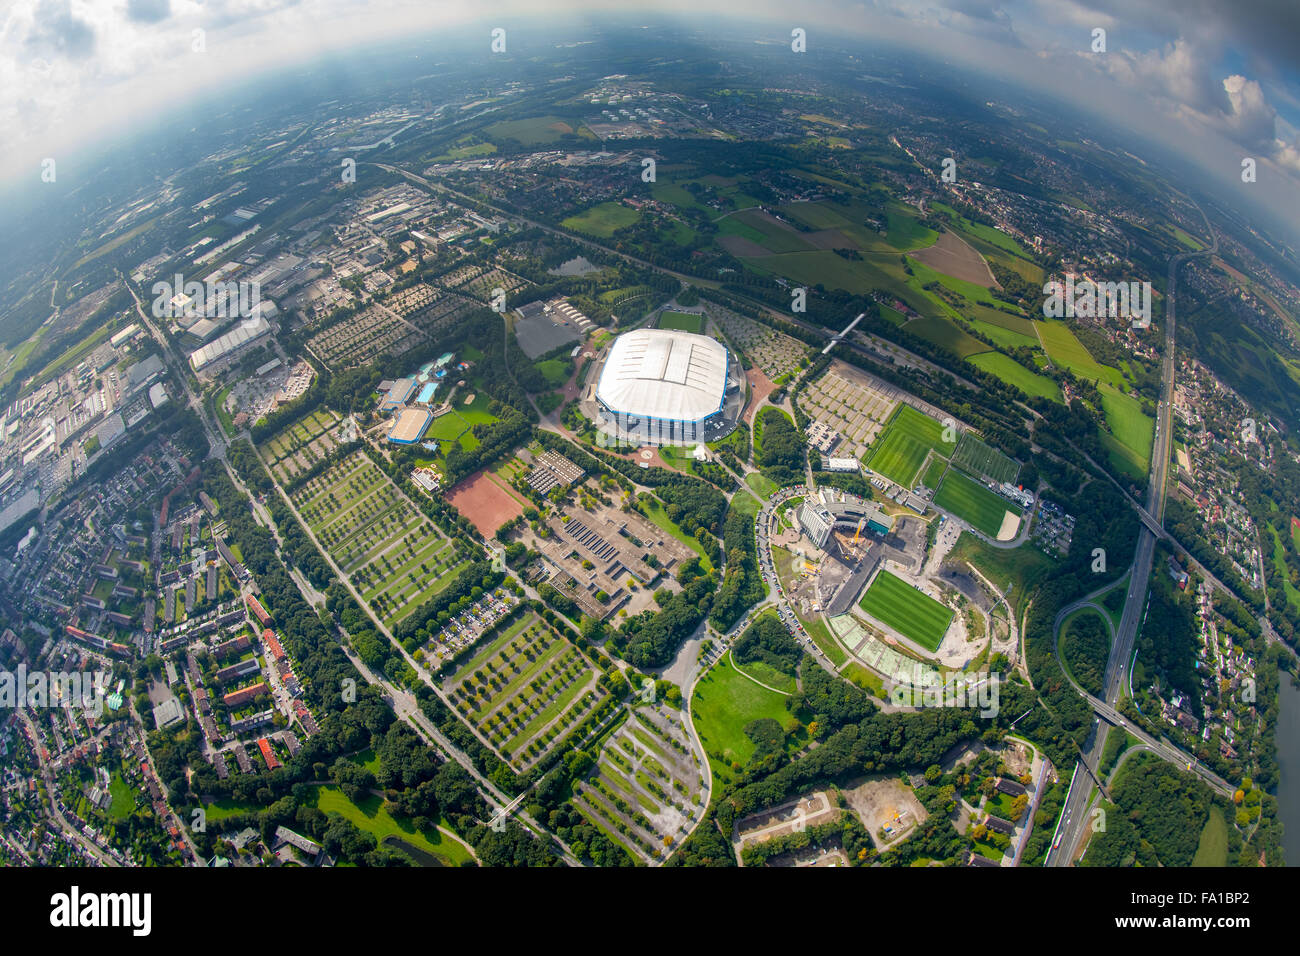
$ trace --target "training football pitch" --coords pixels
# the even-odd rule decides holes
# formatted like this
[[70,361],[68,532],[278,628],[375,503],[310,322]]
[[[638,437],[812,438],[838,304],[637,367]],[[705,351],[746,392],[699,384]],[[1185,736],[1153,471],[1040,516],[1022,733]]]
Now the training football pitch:
[[881,569],[859,603],[859,607],[869,616],[897,631],[932,653],[939,647],[953,616],[952,610],[887,571]]
[[661,314],[659,321],[659,328],[667,330],[678,330],[698,334],[702,333],[703,325],[703,316],[697,314],[666,311]]
[[1019,470],[1019,465],[1015,460],[984,443],[972,433],[968,432],[962,436],[952,460],[953,464],[972,474],[984,477],[999,483],[1014,482]]
[[989,489],[954,469],[949,469],[933,499],[935,505],[961,518],[989,537],[996,538],[1001,530],[1004,514],[1009,511],[1020,515],[1020,509]]
[[930,450],[936,450],[945,457],[951,456],[956,446],[956,442],[944,442],[943,437],[943,425],[907,404],[900,404],[884,431],[874,444],[868,467],[909,490],[913,487],[917,473]]

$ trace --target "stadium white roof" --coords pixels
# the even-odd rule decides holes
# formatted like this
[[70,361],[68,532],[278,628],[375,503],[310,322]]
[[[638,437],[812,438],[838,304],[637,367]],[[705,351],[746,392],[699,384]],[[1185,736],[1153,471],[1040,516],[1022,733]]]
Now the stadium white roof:
[[673,421],[699,421],[720,410],[725,401],[728,361],[726,348],[719,342],[707,336],[665,329],[638,329],[619,336],[614,342],[601,374],[596,393],[597,399],[614,411],[642,417]]

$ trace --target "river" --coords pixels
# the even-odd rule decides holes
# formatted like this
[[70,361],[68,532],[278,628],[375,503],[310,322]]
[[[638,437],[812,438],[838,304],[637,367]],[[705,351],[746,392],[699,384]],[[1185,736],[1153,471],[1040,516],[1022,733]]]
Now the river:
[[1278,791],[1279,816],[1284,828],[1283,847],[1288,865],[1300,865],[1300,691],[1285,672],[1279,675],[1279,715],[1276,737],[1280,777]]

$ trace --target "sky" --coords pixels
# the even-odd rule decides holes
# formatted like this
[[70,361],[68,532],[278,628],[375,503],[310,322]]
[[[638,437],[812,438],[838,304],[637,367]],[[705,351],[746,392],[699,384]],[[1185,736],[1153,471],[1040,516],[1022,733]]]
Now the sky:
[[[771,25],[776,35],[789,35],[785,23],[808,30],[808,56],[815,56],[819,30],[921,49],[942,59],[1057,95],[1123,130],[1141,130],[1217,176],[1225,190],[1240,189],[1241,160],[1254,159],[1258,179],[1242,197],[1300,224],[1300,1],[1283,0],[804,0],[793,6],[786,0],[647,0],[634,9],[658,15],[698,18],[704,11]],[[579,32],[584,18],[629,11],[627,0],[481,0],[473,4],[417,0],[0,0],[0,182],[39,181],[42,159],[55,158],[179,106],[196,94],[364,42],[428,34],[436,51],[439,30],[473,18],[520,31],[544,9],[574,15]],[[1098,29],[1105,31],[1104,49],[1095,50]]]

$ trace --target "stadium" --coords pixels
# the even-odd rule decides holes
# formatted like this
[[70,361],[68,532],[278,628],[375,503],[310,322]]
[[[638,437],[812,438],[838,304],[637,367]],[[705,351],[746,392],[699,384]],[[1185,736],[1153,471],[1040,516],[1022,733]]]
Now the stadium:
[[638,329],[619,336],[611,347],[600,372],[594,394],[600,430],[622,442],[658,445],[716,441],[734,429],[744,405],[743,372],[738,361],[721,342],[707,336],[665,329]]

